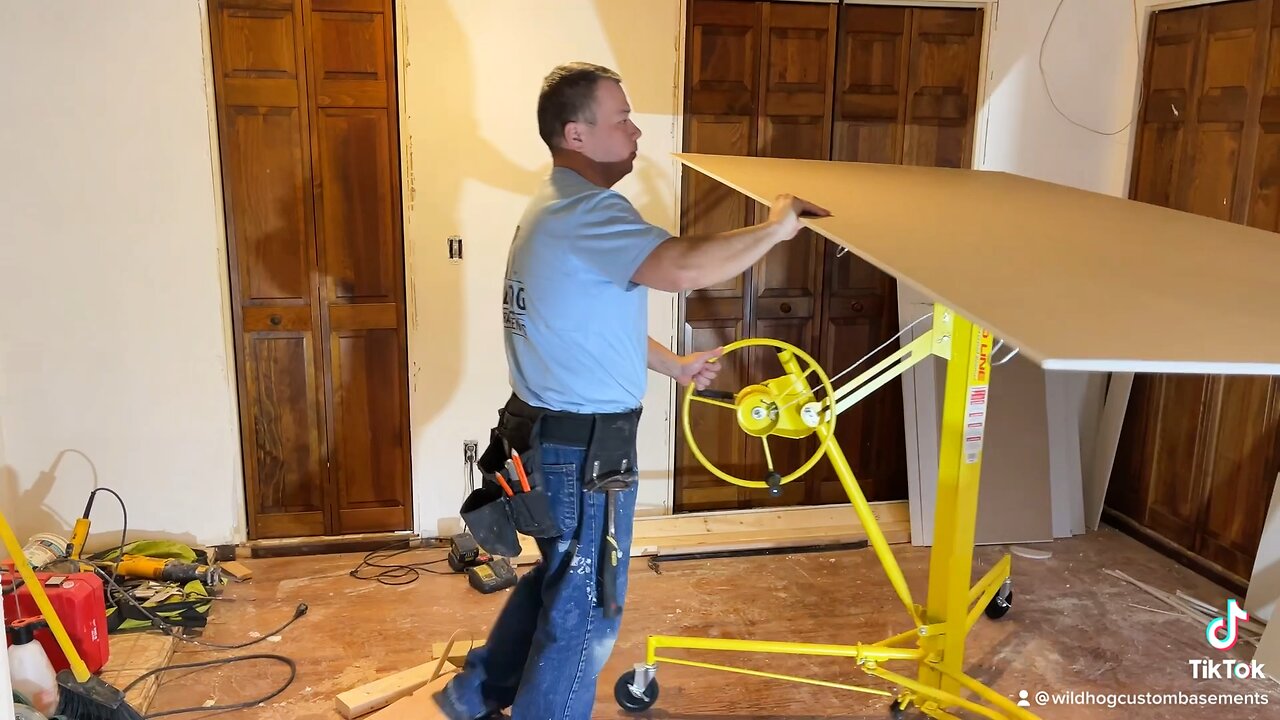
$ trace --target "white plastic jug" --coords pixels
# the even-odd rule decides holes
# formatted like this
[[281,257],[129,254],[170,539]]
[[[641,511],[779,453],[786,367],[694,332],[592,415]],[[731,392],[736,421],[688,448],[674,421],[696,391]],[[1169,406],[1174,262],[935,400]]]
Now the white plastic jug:
[[35,640],[35,631],[46,626],[43,620],[23,620],[11,625],[6,629],[14,643],[8,648],[9,668],[13,689],[27,698],[35,709],[47,716],[56,714],[59,700],[59,689],[55,671],[41,644]]

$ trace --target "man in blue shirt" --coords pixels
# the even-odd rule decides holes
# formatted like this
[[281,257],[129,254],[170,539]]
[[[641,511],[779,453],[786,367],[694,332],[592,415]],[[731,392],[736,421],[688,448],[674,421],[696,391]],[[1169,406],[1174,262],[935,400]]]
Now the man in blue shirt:
[[[591,491],[600,467],[588,468],[589,448],[610,427],[619,427],[628,453],[620,470],[634,477],[635,431],[649,369],[704,389],[716,375],[720,350],[677,356],[647,335],[647,289],[677,292],[710,286],[743,273],[777,244],[791,239],[801,228],[800,215],[825,216],[827,211],[789,195],[777,198],[766,223],[708,236],[675,236],[645,221],[626,198],[611,188],[632,170],[641,133],[631,119],[629,104],[617,73],[596,65],[574,63],[555,68],[545,80],[538,106],[539,131],[551,151],[554,169],[532,198],[521,219],[508,258],[504,296],[505,346],[513,395],[506,412],[544,418],[540,436],[533,437],[528,474],[546,495],[550,514],[562,535],[538,539],[543,561],[519,581],[483,647],[471,652],[462,671],[436,697],[443,718],[458,720],[498,717],[509,707],[514,720],[589,720],[596,690],[596,680],[613,648],[625,593],[636,493],[635,481],[607,493]],[[593,430],[575,439],[571,428],[584,424]],[[607,581],[601,564],[612,565],[617,577]]]

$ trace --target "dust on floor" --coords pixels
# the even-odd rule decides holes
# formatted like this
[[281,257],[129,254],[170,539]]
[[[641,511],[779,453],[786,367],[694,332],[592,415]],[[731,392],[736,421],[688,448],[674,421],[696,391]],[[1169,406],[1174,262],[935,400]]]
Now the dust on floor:
[[[969,638],[967,672],[1014,700],[1026,689],[1034,713],[1044,718],[1165,718],[1246,720],[1277,717],[1280,686],[1270,680],[1193,680],[1191,659],[1249,658],[1250,649],[1239,646],[1226,655],[1209,647],[1202,630],[1182,618],[1134,606],[1165,609],[1143,591],[1101,571],[1114,568],[1166,591],[1180,590],[1215,605],[1224,605],[1228,592],[1118,532],[1105,527],[1099,532],[1043,546],[1054,554],[1047,561],[1014,557],[1014,609],[1000,621],[980,620]],[[310,612],[277,638],[241,650],[220,651],[182,644],[173,663],[257,653],[277,653],[294,659],[298,675],[287,690],[263,705],[233,714],[246,720],[335,720],[335,694],[430,659],[430,646],[461,630],[484,636],[507,594],[482,595],[471,589],[464,576],[424,574],[412,583],[392,587],[349,577],[364,554],[246,561],[256,573],[250,582],[230,585],[213,612],[202,640],[233,644],[281,626],[304,601]],[[598,686],[595,718],[638,717],[622,713],[612,698],[614,680],[643,656],[647,635],[658,634],[842,643],[871,643],[909,629],[909,619],[889,587],[874,553],[869,550],[669,562],[656,575],[641,558],[631,566],[631,594],[618,643]],[[882,697],[671,665],[660,668],[661,700],[643,717],[698,720],[889,717]],[[168,672],[149,711],[205,704],[229,704],[268,694],[289,676],[283,665],[253,660],[208,670]],[[864,675],[850,661],[785,656],[703,655],[699,659],[887,689],[889,685]],[[1106,707],[1106,696],[1146,693],[1265,695],[1268,706],[1154,705]],[[926,598],[928,549],[899,545],[893,547],[918,603]],[[1038,705],[1038,692],[1099,694],[1104,704]],[[1001,555],[1003,547],[978,548],[974,579]],[[418,561],[444,557],[442,550],[421,550],[409,558]],[[431,567],[448,574],[443,562]],[[891,668],[911,674],[909,665]]]

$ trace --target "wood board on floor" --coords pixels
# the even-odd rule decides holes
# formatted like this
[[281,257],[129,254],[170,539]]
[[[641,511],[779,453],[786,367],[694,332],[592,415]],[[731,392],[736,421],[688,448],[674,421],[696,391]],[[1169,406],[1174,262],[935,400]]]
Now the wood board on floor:
[[[171,636],[160,632],[148,630],[114,634],[109,637],[109,660],[100,672],[101,678],[118,689],[123,689],[145,673],[167,666],[173,656],[178,641]],[[160,675],[152,675],[130,690],[125,699],[138,711],[146,713],[157,691],[161,679]]]
[[[386,676],[339,694],[335,697],[335,708],[342,717],[351,720],[393,705],[425,688],[435,688],[445,682],[458,668],[447,660],[442,663],[438,658]],[[381,717],[380,712],[372,717]]]
[[433,695],[445,687],[452,675],[445,674],[425,684],[406,697],[401,698],[368,716],[372,720],[421,720],[435,715]]
[[[771,508],[734,511],[719,511],[635,518],[631,557],[843,544],[867,539],[866,533],[851,504]],[[911,530],[910,511],[906,500],[870,503],[873,515],[889,543],[909,542]],[[520,535],[522,554],[513,560],[517,566],[534,562],[540,557],[535,542],[526,536]]]

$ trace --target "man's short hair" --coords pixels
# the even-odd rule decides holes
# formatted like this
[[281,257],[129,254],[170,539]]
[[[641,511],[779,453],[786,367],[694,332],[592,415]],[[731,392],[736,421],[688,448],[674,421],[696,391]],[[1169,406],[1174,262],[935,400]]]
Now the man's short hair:
[[578,121],[591,123],[595,121],[593,109],[596,88],[600,80],[622,81],[617,72],[603,66],[582,62],[573,62],[556,67],[544,80],[537,107],[539,133],[549,148],[553,149],[560,146],[565,126],[570,122]]

